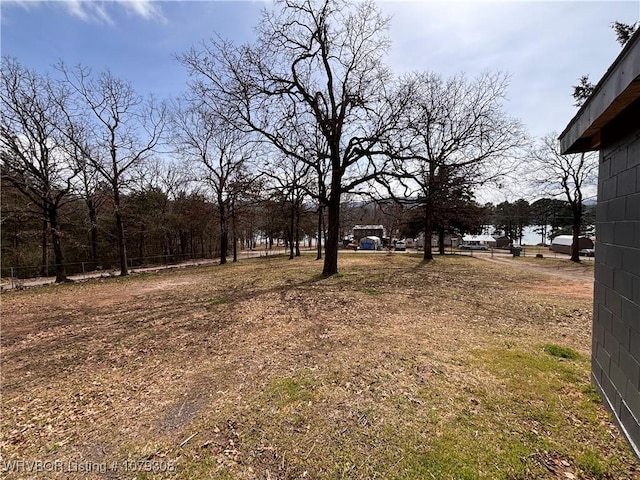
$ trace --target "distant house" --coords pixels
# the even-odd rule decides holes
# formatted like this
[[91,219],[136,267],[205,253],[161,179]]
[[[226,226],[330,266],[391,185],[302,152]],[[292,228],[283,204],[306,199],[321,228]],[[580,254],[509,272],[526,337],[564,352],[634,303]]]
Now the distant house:
[[[458,247],[461,243],[461,237],[447,233],[444,237],[444,247]],[[424,249],[424,233],[421,233],[415,240],[414,246],[420,250]],[[433,234],[431,237],[431,248],[439,248],[439,238],[438,234]],[[407,247],[412,248],[409,244],[408,242]]]
[[355,225],[353,228],[353,233],[354,241],[358,242],[358,241],[364,237],[371,236],[379,237],[381,240],[384,236],[384,227],[381,225]]
[[[550,250],[559,253],[567,254],[571,255],[571,250],[573,243],[573,235],[559,235],[553,238],[550,246]],[[590,238],[582,236],[578,238],[578,249],[594,249],[594,243]]]
[[510,237],[506,236],[502,236],[498,237],[495,237],[496,244],[496,248],[505,249],[507,249],[512,245],[513,241]]
[[640,459],[640,29],[627,43],[619,55],[596,86],[593,93],[580,109],[560,137],[562,154],[600,150],[598,189],[598,200],[596,210],[596,238],[593,331],[592,342],[592,380],[636,454]]
[[[449,234],[445,234],[444,237],[444,243],[443,241],[445,247],[458,247],[461,242],[459,236]],[[432,247],[439,247],[439,236],[436,234],[434,234],[431,241]]]
[[465,235],[462,239],[462,244],[468,246],[485,246],[491,248],[495,248],[497,244],[496,239],[489,235]]

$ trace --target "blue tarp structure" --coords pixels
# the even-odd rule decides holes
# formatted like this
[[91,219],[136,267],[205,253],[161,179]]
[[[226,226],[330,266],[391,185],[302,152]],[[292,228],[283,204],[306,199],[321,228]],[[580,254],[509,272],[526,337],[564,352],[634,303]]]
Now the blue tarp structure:
[[380,238],[376,236],[367,236],[360,239],[360,248],[364,250],[380,250],[382,247],[382,242]]

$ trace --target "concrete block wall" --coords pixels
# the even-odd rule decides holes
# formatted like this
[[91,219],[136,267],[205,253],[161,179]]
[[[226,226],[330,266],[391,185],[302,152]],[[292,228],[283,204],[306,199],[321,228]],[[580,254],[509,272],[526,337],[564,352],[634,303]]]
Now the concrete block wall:
[[596,218],[596,242],[592,374],[592,378],[636,453],[640,458],[640,129],[600,152],[598,199]]

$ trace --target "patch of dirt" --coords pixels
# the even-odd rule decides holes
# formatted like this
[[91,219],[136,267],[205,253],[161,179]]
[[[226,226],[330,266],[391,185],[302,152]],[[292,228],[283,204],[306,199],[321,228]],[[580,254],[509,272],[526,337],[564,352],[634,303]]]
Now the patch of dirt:
[[550,281],[539,285],[531,286],[532,290],[543,294],[552,296],[559,295],[568,295],[574,298],[579,298],[589,300],[593,298],[593,285],[588,283],[570,283],[564,282]]
[[562,278],[563,279],[576,282],[593,282],[593,269],[582,266],[573,266],[570,261],[554,261],[551,263],[547,260],[541,258],[539,263],[531,263],[519,258],[514,259],[499,257],[477,256],[476,258],[498,264],[505,265],[525,271],[541,273]]

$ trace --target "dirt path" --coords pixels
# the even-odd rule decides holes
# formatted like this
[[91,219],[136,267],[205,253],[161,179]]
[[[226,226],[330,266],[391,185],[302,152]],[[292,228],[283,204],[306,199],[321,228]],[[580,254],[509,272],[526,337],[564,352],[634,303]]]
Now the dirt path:
[[593,263],[584,262],[574,265],[566,259],[528,259],[518,258],[477,256],[482,260],[521,272],[530,272],[531,274],[544,275],[545,281],[531,283],[529,287],[530,291],[548,295],[563,295],[588,300],[593,300]]
[[573,267],[565,265],[567,262],[563,260],[563,266],[556,261],[551,261],[554,263],[539,263],[541,264],[530,263],[521,259],[516,259],[500,257],[477,256],[476,258],[503,265],[508,265],[519,270],[523,270],[546,274],[558,277],[575,282],[584,282],[593,283],[593,268],[588,264],[579,264]]

